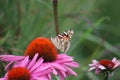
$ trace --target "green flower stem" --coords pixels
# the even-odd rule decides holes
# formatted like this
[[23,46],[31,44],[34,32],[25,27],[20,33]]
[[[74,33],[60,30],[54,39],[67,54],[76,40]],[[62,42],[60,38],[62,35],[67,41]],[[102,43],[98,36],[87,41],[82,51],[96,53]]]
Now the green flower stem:
[[104,76],[105,74],[105,79],[103,80],[108,80],[108,78],[109,72],[107,71],[105,71]]

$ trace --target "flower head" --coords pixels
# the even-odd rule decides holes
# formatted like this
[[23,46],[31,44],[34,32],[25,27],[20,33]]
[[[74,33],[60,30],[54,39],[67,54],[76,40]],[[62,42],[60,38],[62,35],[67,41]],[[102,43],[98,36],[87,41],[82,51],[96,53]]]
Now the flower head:
[[[6,55],[1,55],[0,58],[3,62],[4,61],[10,62],[6,67],[6,68],[8,71],[10,67],[9,66],[15,62],[15,65],[12,67],[15,67],[17,65],[21,65],[21,62],[25,61],[27,64],[27,66],[26,66],[29,71],[30,68],[30,72],[33,71],[34,71],[33,74],[34,72],[33,76],[34,74],[33,78],[37,75],[38,78],[41,78],[41,75],[43,79],[37,79],[40,80],[51,80],[51,73],[55,75],[55,76],[59,76],[60,78],[60,80],[65,80],[63,79],[71,74],[77,76],[77,74],[70,68],[75,68],[79,67],[79,64],[78,63],[73,61],[73,57],[69,56],[65,54],[57,54],[57,50],[56,49],[52,43],[48,38],[37,38],[33,40],[32,40],[28,46],[27,47],[25,51],[25,55],[24,56],[20,56]],[[36,64],[40,62],[41,61],[40,65],[36,65],[32,63],[36,63]],[[26,57],[29,56],[28,61],[27,63],[26,58]],[[34,59],[34,58],[36,55],[36,53],[38,57]],[[35,74],[36,72],[37,74]]]
[[13,68],[8,72],[7,77],[8,75],[8,80],[30,80],[30,74],[28,70],[26,68],[22,67],[16,67],[14,68]]
[[97,74],[101,71],[103,71],[107,70],[107,71],[111,72],[116,68],[120,66],[120,60],[118,60],[115,58],[111,59],[113,60],[105,60],[107,59],[98,61],[94,60],[93,59],[92,64],[89,64],[90,68],[89,71],[96,69],[95,70],[96,75]]
[[57,56],[57,51],[53,44],[52,43],[48,38],[39,37],[34,39],[29,43],[29,44],[26,49],[25,52],[25,57],[27,55],[31,56],[30,57],[31,60],[35,54],[38,53],[39,55],[39,57],[43,57],[44,61],[46,62],[50,61],[48,62],[54,61],[55,61],[55,60]]
[[[41,66],[41,70],[39,67],[43,62],[43,59],[41,58],[40,57],[37,61],[38,55],[37,53],[30,62],[29,57],[29,56],[24,57],[24,59],[19,61],[16,61],[16,64],[14,64],[12,69],[8,70],[8,71],[5,76],[5,77],[0,79],[1,80],[50,80],[46,77],[48,77],[46,74],[51,71],[51,69],[47,67],[46,66],[46,70],[44,67],[44,70]],[[10,65],[6,66],[9,67],[9,66]],[[39,69],[37,69],[38,67]],[[38,74],[39,73],[41,74]]]

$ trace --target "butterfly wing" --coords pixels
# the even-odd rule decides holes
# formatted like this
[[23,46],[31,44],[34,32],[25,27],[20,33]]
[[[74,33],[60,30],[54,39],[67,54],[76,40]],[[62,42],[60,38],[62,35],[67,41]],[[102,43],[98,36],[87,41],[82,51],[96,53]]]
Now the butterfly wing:
[[66,31],[60,34],[54,38],[51,38],[52,43],[53,43],[56,48],[63,52],[67,52],[69,50],[70,46],[70,40],[74,32],[72,31],[74,30],[70,30]]
[[55,47],[60,50],[61,49],[60,45],[61,41],[56,37],[55,38],[51,38],[51,40]]
[[70,46],[70,41],[66,41],[68,42],[64,42],[64,44],[61,48],[62,53],[63,52],[67,52],[69,50]]

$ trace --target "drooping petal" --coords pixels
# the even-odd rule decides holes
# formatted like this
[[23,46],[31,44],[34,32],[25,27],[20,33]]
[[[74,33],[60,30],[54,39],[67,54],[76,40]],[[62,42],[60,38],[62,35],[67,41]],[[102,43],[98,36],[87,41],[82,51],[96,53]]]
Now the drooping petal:
[[56,63],[54,63],[51,65],[55,68],[59,70],[66,71],[66,69],[60,65]]
[[77,76],[77,74],[71,69],[65,66],[66,70],[67,68],[67,73],[70,74],[75,75],[73,76]]
[[11,65],[15,62],[12,61],[6,65],[5,70],[9,70]]
[[98,70],[97,68],[95,71],[95,74],[99,74],[100,72],[99,68]]
[[57,62],[61,63],[66,62],[73,61],[73,57],[69,56],[68,56],[65,54],[59,54],[56,61]]
[[67,66],[76,68],[80,66],[79,65],[77,62],[69,62],[64,64],[67,65]]
[[16,68],[18,66],[25,67],[29,62],[29,56],[27,56],[23,59],[25,60],[20,61],[16,64]]
[[0,80],[7,80],[7,78],[0,78]]
[[55,68],[52,68],[52,71],[55,76],[58,75],[58,74]]
[[49,74],[51,74],[49,73],[53,70],[49,69],[46,69],[46,70],[35,72],[31,73],[34,75],[32,75],[33,77],[38,76],[43,76]]
[[64,80],[65,77],[64,76],[61,72],[58,72],[60,79],[60,80]]
[[106,69],[104,66],[100,65],[97,67],[102,70]]
[[25,58],[24,56],[19,56],[7,55],[1,55],[0,58],[2,61],[6,61],[7,62],[12,61],[16,61],[21,60]]
[[29,80],[50,80],[45,76],[41,76],[43,77],[33,77]]
[[120,66],[120,61],[116,63],[115,64],[113,68],[114,69]]
[[91,67],[87,70],[90,71],[91,71],[97,68],[95,67]]
[[112,62],[116,62],[117,59],[114,57],[112,60]]

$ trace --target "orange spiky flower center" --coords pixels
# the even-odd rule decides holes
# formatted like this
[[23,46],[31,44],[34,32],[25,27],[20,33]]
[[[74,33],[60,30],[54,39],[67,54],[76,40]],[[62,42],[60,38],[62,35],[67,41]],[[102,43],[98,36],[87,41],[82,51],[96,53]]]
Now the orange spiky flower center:
[[51,39],[41,37],[37,37],[39,38],[36,38],[30,42],[25,51],[25,56],[29,55],[31,60],[35,54],[38,53],[39,55],[40,58],[41,56],[44,60],[44,62],[51,62],[56,60],[57,55],[57,51],[53,44],[50,40]]
[[100,60],[99,63],[104,66],[109,70],[112,70],[115,64],[111,61],[109,60]]
[[21,67],[14,67],[16,68],[12,68],[8,73],[8,80],[30,80],[30,75],[29,71],[25,68]]

